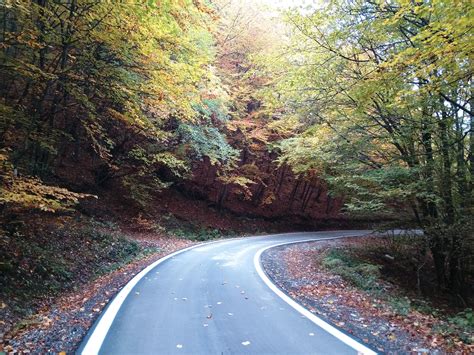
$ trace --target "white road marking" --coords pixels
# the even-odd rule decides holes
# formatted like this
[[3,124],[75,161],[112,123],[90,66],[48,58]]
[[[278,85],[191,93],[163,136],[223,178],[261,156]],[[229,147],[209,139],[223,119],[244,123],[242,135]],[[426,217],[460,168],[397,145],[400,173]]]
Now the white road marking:
[[[268,249],[283,245],[301,243],[315,241],[319,241],[316,239],[305,240],[286,242],[265,247],[257,251],[257,252],[254,256],[254,265],[258,274],[265,284],[277,295],[293,308],[313,322],[313,323],[321,328],[355,350],[359,353],[367,355],[376,355],[377,353],[350,337],[312,313],[288,296],[274,284],[270,280],[263,270],[260,262],[260,258],[263,252]],[[342,237],[337,237],[333,238],[323,238],[320,240],[326,240],[344,238]]]
[[[195,245],[179,250],[160,259],[151,264],[133,277],[118,293],[107,306],[100,317],[96,322],[81,351],[81,355],[93,355],[98,354],[108,332],[113,322],[123,303],[127,297],[140,280],[158,265],[169,259],[173,259],[177,255],[193,249],[193,251],[206,251],[213,243],[221,243],[232,242],[249,237],[241,237],[239,238],[232,238],[225,240],[219,240]],[[283,234],[278,234],[266,235],[269,237],[274,237],[282,235],[288,236],[294,234],[300,235],[302,233],[287,233]],[[262,270],[260,276],[271,289],[271,282],[265,280],[266,277]],[[259,256],[258,257],[254,258],[254,265]],[[366,354],[375,354],[372,352],[366,352]],[[279,244],[268,247],[268,248],[280,245]],[[322,238],[325,239],[337,239],[335,238]],[[307,241],[314,241],[314,239],[306,240]],[[290,243],[281,243],[281,245],[286,244]],[[263,252],[265,248],[259,251]],[[220,305],[222,302],[218,302]],[[159,274],[158,270],[156,273]]]
[[[109,304],[98,320],[94,328],[81,352],[82,355],[93,355],[98,354],[104,340],[119,310],[126,298],[141,279],[157,266],[167,260],[173,258],[177,255],[189,250],[200,247],[202,247],[201,243],[193,246],[179,250],[160,259],[151,264],[136,275],[126,284]],[[229,240],[224,241],[220,240],[221,241],[214,241],[206,243],[207,245],[217,243],[228,242]]]

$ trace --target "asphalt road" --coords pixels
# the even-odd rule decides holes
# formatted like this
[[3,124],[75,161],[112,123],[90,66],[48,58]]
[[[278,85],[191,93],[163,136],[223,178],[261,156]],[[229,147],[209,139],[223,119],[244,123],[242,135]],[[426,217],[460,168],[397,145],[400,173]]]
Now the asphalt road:
[[83,342],[79,351],[85,354],[99,353],[104,354],[299,354],[355,354],[359,352],[371,353],[369,349],[337,331],[333,332],[330,326],[328,332],[315,323],[315,316],[296,309],[273,290],[259,268],[256,254],[264,248],[283,243],[367,234],[367,231],[330,231],[332,232],[298,233],[236,239],[202,245],[173,256],[151,268],[139,278],[111,302]]

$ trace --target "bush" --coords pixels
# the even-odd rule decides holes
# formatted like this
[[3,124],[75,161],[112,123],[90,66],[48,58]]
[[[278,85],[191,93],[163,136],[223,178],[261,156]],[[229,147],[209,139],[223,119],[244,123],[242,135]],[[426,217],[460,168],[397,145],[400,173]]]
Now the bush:
[[441,323],[435,327],[435,331],[444,334],[454,334],[467,344],[474,344],[474,311],[470,308],[468,308],[461,312],[460,312],[453,316],[447,318],[446,322]]
[[459,312],[456,316],[449,318],[449,322],[454,324],[462,328],[468,329],[473,332],[474,328],[474,313],[472,309],[468,308],[461,312]]

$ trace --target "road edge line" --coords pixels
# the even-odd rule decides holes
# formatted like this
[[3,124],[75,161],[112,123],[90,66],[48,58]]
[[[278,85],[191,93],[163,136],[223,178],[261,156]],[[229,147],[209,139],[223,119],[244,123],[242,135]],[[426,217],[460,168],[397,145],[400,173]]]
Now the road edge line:
[[346,238],[351,236],[342,236],[340,237],[335,237],[316,239],[312,239],[297,241],[286,242],[264,247],[258,250],[254,257],[254,266],[258,274],[265,284],[278,296],[293,308],[308,319],[321,328],[341,341],[355,350],[359,353],[367,355],[376,355],[377,353],[369,348],[325,321],[314,314],[297,302],[291,298],[286,294],[271,281],[263,269],[260,259],[262,253],[269,249],[284,245],[317,241]]
[[85,345],[80,345],[78,352],[83,355],[94,355],[98,354],[113,322],[123,303],[137,283],[154,268],[165,261],[177,255],[196,248],[216,243],[239,239],[244,237],[239,237],[237,238],[230,238],[201,243],[176,251],[161,258],[146,267],[137,274],[129,281],[125,285],[108,304],[105,309],[90,329],[93,329],[91,334],[87,333],[85,339],[87,339]]

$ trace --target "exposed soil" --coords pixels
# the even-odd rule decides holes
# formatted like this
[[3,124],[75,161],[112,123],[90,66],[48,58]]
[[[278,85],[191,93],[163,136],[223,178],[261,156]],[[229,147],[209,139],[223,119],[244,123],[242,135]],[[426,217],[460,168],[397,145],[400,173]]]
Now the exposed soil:
[[474,352],[474,346],[466,344],[455,335],[437,330],[446,328],[447,324],[443,319],[412,309],[403,314],[398,313],[393,304],[387,302],[387,293],[399,297],[400,291],[395,284],[379,280],[381,289],[380,297],[355,287],[338,275],[330,272],[321,265],[321,257],[327,251],[344,243],[362,243],[364,238],[349,238],[347,239],[302,243],[269,249],[262,256],[262,263],[266,272],[273,281],[289,295],[311,311],[347,333],[356,337],[377,351],[391,353],[463,353],[468,354]]

